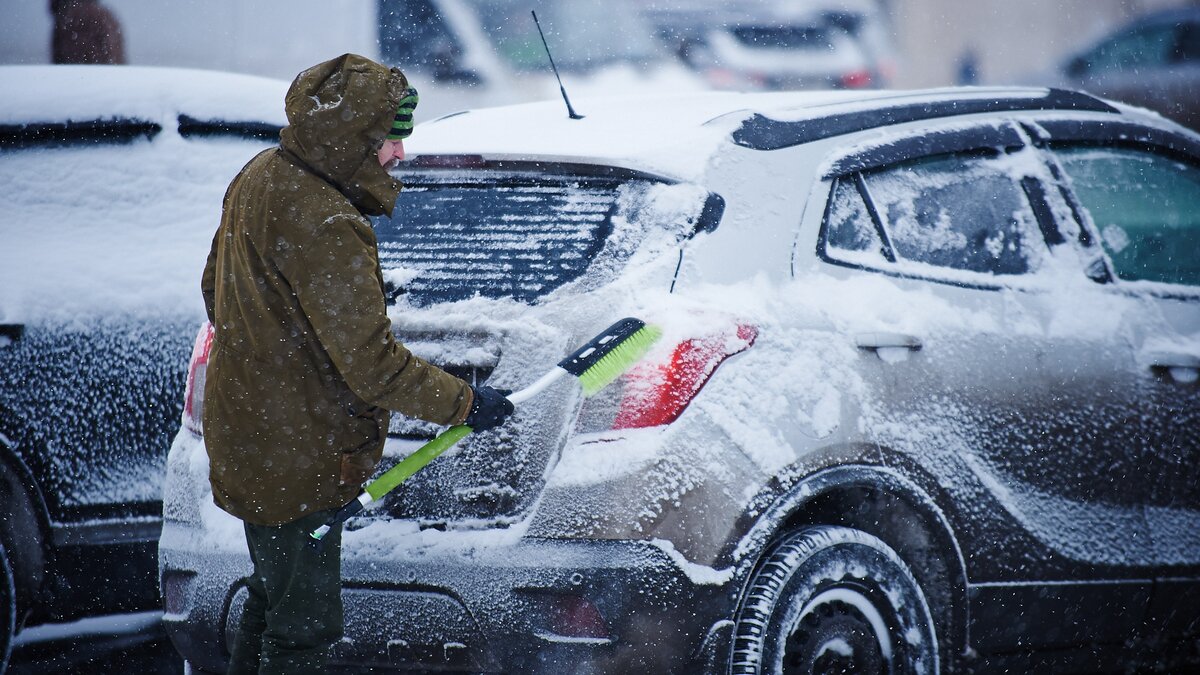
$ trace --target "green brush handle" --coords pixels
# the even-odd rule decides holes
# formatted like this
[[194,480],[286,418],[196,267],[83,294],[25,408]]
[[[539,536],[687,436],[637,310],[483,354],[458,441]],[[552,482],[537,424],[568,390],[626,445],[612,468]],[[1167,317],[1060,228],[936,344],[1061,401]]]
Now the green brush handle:
[[381,498],[472,432],[472,428],[465,425],[457,425],[449,428],[427,443],[366,486],[365,491],[373,501]]
[[353,500],[344,506],[324,524],[320,526],[310,533],[310,545],[319,549],[325,535],[335,526],[344,522],[358,513],[367,505],[385,495],[472,432],[472,428],[465,425],[456,425],[448,429],[424,445],[372,482]]

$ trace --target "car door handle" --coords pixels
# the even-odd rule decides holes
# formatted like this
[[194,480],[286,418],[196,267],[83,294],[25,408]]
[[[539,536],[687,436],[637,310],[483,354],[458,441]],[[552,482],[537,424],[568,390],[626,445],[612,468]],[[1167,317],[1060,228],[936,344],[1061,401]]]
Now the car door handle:
[[897,348],[918,351],[923,347],[920,339],[914,336],[905,334],[888,332],[869,332],[856,335],[855,340],[856,346],[861,349],[875,351],[886,348]]
[[1167,352],[1159,351],[1146,354],[1144,360],[1152,371],[1168,373],[1174,381],[1184,384],[1193,383],[1200,379],[1200,355],[1178,352]]
[[25,328],[24,324],[0,324],[0,347],[6,347],[17,342],[23,337]]

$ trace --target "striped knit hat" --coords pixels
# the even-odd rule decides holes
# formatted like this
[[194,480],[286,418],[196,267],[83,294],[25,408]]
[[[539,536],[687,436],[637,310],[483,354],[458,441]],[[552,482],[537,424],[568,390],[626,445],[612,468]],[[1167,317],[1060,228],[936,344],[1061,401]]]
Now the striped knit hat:
[[386,138],[390,140],[401,140],[410,136],[413,129],[413,114],[419,99],[417,91],[409,86],[402,94],[395,117],[390,130]]

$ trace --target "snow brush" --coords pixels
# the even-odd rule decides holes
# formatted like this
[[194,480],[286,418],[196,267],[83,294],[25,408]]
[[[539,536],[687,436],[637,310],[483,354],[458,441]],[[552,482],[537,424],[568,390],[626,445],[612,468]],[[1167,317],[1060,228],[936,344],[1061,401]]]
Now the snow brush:
[[[593,395],[618,378],[640,359],[661,336],[661,330],[636,318],[626,318],[617,322],[561,361],[552,369],[528,387],[506,396],[516,406],[540,393],[560,378],[569,375],[578,377],[584,396]],[[455,425],[440,434],[367,485],[356,498],[344,506],[328,521],[310,533],[310,545],[318,546],[328,532],[336,525],[344,522],[369,504],[380,499],[473,431],[468,425]]]

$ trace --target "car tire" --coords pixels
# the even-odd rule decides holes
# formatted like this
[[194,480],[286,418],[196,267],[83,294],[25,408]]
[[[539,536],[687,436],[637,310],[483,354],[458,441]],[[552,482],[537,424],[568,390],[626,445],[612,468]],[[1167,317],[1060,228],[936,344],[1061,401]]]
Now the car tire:
[[4,545],[0,542],[0,673],[6,672],[9,664],[16,627],[17,614],[16,591],[13,574],[8,555]]
[[730,672],[735,675],[815,673],[936,673],[939,669],[938,640],[927,599],[906,565],[886,543],[868,533],[844,527],[820,526],[791,532],[773,543],[749,581],[740,605],[735,627]]

